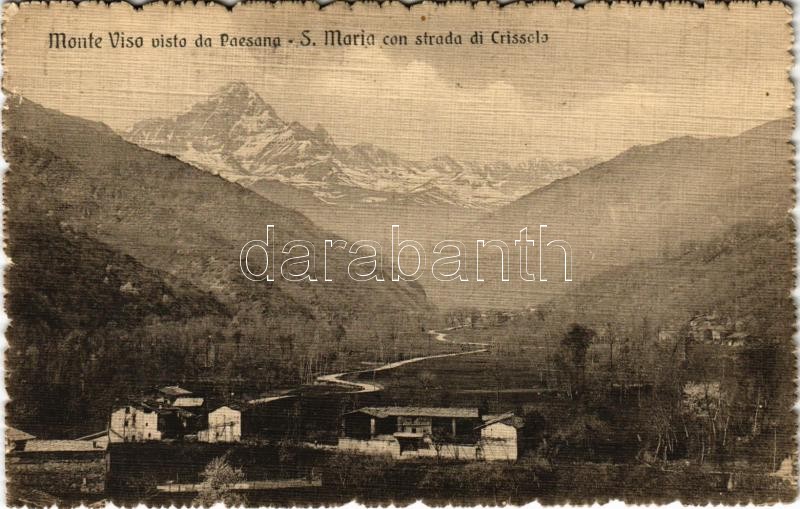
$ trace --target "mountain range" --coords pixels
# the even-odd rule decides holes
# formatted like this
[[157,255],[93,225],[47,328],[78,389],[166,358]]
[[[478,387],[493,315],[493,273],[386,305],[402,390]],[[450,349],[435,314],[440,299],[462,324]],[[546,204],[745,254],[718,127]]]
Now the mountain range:
[[[168,153],[245,186],[285,206],[301,211],[316,223],[347,238],[372,238],[388,244],[391,224],[400,224],[405,238],[416,238],[429,248],[440,239],[457,238],[474,247],[476,239],[502,239],[512,243],[523,226],[535,231],[540,224],[548,225],[544,240],[563,239],[571,244],[575,279],[583,282],[609,269],[677,253],[689,244],[718,236],[739,223],[781,221],[792,206],[791,147],[788,143],[793,123],[788,119],[773,121],[739,135],[701,138],[684,136],[649,145],[635,146],[606,161],[553,162],[540,160],[514,166],[503,163],[483,165],[443,157],[425,162],[412,162],[371,145],[339,147],[321,126],[311,131],[300,124],[284,122],[258,95],[244,84],[233,82],[174,119],[143,120],[123,135],[132,142],[159,152]],[[563,293],[563,256],[560,250],[544,250],[545,283],[500,282],[493,272],[492,253],[485,254],[485,280],[466,289],[427,278],[420,281],[437,302],[461,305],[530,307]]]
[[[420,207],[364,202],[322,206],[312,220],[297,210],[311,203],[321,203],[314,190],[269,178],[258,178],[245,187],[229,175],[199,169],[172,155],[157,153],[125,140],[105,125],[51,110],[11,94],[6,101],[4,149],[10,168],[4,180],[6,248],[12,262],[7,275],[12,401],[10,414],[31,429],[102,424],[108,406],[138,383],[182,376],[227,378],[223,369],[208,370],[206,345],[236,343],[224,362],[259,390],[289,384],[366,359],[379,337],[412,347],[415,335],[427,337],[422,320],[434,301],[438,307],[529,308],[549,304],[578,316],[595,307],[604,316],[624,307],[626,313],[669,319],[679,303],[684,314],[736,298],[730,305],[754,305],[742,295],[760,292],[759,280],[769,274],[737,265],[785,263],[792,229],[786,222],[794,202],[790,119],[775,120],[736,136],[705,138],[682,137],[651,145],[633,147],[610,160],[547,184],[491,212],[450,203]],[[488,251],[481,256],[482,283],[472,280],[476,267],[468,266],[471,283],[438,282],[427,276],[418,282],[355,282],[344,276],[324,284],[248,281],[239,272],[239,253],[246,241],[266,238],[266,224],[276,224],[275,243],[301,238],[321,247],[324,239],[339,238],[328,230],[331,224],[353,225],[353,234],[384,227],[390,213],[405,210],[419,219],[416,229],[429,235],[422,242],[455,237],[474,250],[476,239],[503,239],[512,247],[520,228],[548,224],[544,241],[559,238],[571,243],[574,284],[561,282],[562,251],[545,249],[545,282],[521,282],[513,264],[511,281],[499,282],[496,259]],[[315,258],[333,274],[344,275],[352,258],[343,250],[331,250],[324,261],[319,249]],[[211,129],[206,137],[221,158],[242,148],[222,131],[216,137]],[[257,96],[246,93],[262,121],[285,129]],[[776,303],[787,282],[782,281],[763,290]],[[303,154],[317,143],[296,144],[294,139],[286,153]],[[291,208],[266,198],[272,193],[295,203]],[[371,159],[394,160],[388,153],[366,151]],[[331,148],[337,159],[359,150]],[[224,123],[225,111],[217,109],[210,121]],[[288,258],[277,249],[276,266]],[[319,130],[308,132],[323,140],[330,139]],[[403,228],[404,238],[415,238],[416,232]],[[685,265],[687,273],[669,279]],[[333,181],[338,176],[319,166]]]
[[245,84],[237,82],[226,85],[175,118],[142,120],[122,135],[129,141],[158,152],[171,154],[196,166],[248,187],[264,189],[264,181],[277,181],[308,193],[324,204],[392,204],[453,206],[481,210],[494,208],[555,180],[574,174],[599,161],[592,159],[556,161],[540,158],[514,165],[503,162],[484,164],[444,156],[425,161],[411,161],[371,144],[338,145],[321,125],[310,129],[296,122],[285,122],[258,94]]
[[[535,232],[539,225],[548,225],[543,241],[562,239],[571,245],[574,283],[585,282],[607,270],[684,253],[698,243],[723,235],[731,228],[741,224],[782,222],[788,217],[794,204],[791,135],[794,121],[787,118],[768,122],[738,135],[707,138],[681,137],[650,145],[633,147],[612,159],[538,189],[482,217],[462,230],[468,245],[474,245],[475,239],[516,239],[520,228],[527,226]],[[527,283],[512,279],[507,283],[499,282],[495,269],[500,265],[495,261],[480,261],[487,282],[472,286],[470,296],[473,302],[498,306],[535,306],[568,290],[573,283],[563,283],[564,256],[560,248],[544,249],[544,276],[547,282]],[[454,299],[461,291],[449,285],[429,283],[426,288],[438,301]]]

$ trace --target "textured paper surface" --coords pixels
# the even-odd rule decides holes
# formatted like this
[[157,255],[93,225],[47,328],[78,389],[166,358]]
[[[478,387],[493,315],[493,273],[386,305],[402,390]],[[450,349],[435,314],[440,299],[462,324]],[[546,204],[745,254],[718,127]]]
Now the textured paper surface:
[[67,507],[83,503],[272,505],[411,502],[475,504],[592,502],[616,498],[631,502],[777,502],[796,497],[794,306],[790,296],[794,267],[792,107],[790,13],[783,5],[566,5],[353,5],[145,5],[7,4],[4,9],[4,94],[5,211],[7,350],[6,468],[8,504]]

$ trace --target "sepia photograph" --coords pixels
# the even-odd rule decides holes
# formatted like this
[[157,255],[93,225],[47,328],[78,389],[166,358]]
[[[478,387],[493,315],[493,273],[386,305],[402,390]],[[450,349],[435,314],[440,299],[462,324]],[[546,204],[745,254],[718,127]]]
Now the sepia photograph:
[[796,501],[798,489],[795,330],[795,187],[791,9],[782,3],[680,4],[442,4],[246,3],[230,8],[210,3],[109,4],[52,2],[3,5],[3,201],[5,350],[5,504],[10,507],[209,506],[334,507],[354,501],[369,507],[423,503],[430,507],[605,503],[768,504]]

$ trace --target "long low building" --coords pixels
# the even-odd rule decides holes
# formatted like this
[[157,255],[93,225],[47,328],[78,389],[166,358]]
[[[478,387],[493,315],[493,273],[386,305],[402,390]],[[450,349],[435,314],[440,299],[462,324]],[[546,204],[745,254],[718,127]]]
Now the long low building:
[[365,407],[343,415],[338,449],[367,454],[386,454],[398,459],[431,457],[466,460],[516,460],[518,456],[518,442],[517,433],[524,425],[524,421],[510,413],[482,420],[478,408],[426,407]]
[[[7,491],[7,501],[10,506],[49,506],[55,504],[64,504],[62,497],[73,500],[83,498],[89,495],[98,496],[105,491],[108,437],[106,430],[73,440],[59,439],[38,439],[26,433],[7,428],[7,440],[16,441],[15,446],[10,452],[7,445],[5,467],[8,480]],[[40,491],[44,487],[48,492]]]
[[108,445],[107,441],[100,442],[87,440],[49,440],[35,439],[27,442],[24,449],[25,453],[73,452],[98,452],[105,451]]

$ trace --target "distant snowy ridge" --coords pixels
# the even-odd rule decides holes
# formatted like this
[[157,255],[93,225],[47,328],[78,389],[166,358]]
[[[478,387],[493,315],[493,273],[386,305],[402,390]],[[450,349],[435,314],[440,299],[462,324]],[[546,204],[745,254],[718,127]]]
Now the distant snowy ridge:
[[149,119],[136,123],[124,136],[130,141],[148,149],[170,154],[198,167],[244,185],[250,185],[263,180],[275,180],[312,193],[319,200],[328,203],[348,202],[377,203],[389,200],[422,204],[446,204],[469,208],[489,209],[508,203],[525,194],[558,179],[572,175],[600,161],[593,160],[554,161],[538,158],[516,166],[505,163],[482,164],[441,157],[426,161],[408,161],[393,153],[370,144],[359,144],[347,147],[338,146],[321,125],[312,130],[296,122],[285,122],[258,94],[245,84],[237,82],[226,85],[210,96],[172,119]]

